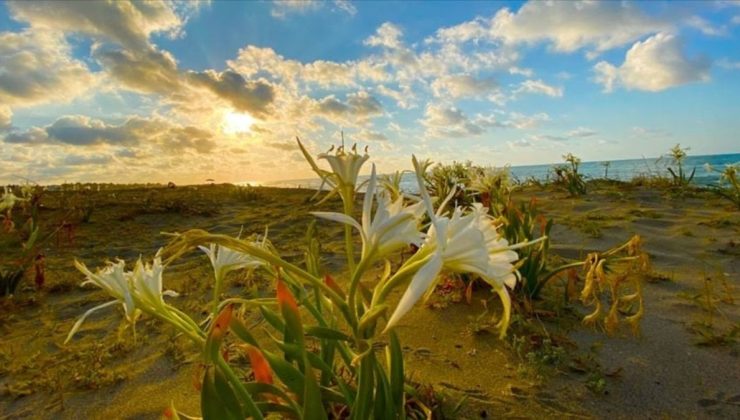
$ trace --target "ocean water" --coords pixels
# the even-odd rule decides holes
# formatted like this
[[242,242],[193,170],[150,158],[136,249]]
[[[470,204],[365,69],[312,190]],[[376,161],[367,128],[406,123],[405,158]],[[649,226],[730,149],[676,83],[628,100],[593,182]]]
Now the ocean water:
[[[604,178],[606,174],[609,179],[627,181],[640,176],[652,176],[659,175],[671,178],[667,168],[673,166],[671,158],[667,157],[650,158],[619,160],[610,161],[607,174],[602,161],[582,162],[578,171],[588,179]],[[684,170],[688,176],[695,167],[696,171],[693,182],[698,185],[718,185],[720,174],[726,164],[740,163],[740,153],[731,154],[688,156],[684,162]],[[553,176],[552,167],[560,163],[519,166],[510,166],[510,172],[517,181],[525,181],[532,178],[542,181],[549,180]],[[320,179],[301,179],[272,182],[263,185],[290,188],[304,188],[317,189],[320,185]],[[416,181],[412,174],[406,174],[402,182],[403,189],[413,193],[417,188]],[[705,169],[707,163],[716,169],[710,172]],[[368,177],[359,177],[363,180]]]

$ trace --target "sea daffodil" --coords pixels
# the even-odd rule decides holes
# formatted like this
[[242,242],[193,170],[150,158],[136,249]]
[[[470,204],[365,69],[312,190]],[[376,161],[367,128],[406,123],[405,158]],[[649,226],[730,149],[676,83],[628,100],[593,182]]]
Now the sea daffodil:
[[[364,197],[361,224],[345,213],[327,212],[312,212],[315,216],[344,223],[356,228],[360,232],[363,243],[362,258],[380,258],[410,244],[421,245],[422,235],[419,231],[419,220],[425,209],[420,202],[406,207],[402,196],[393,201],[385,194],[376,192],[377,180],[374,164]],[[373,214],[373,201],[377,202],[377,208]]]
[[422,296],[431,292],[436,284],[440,273],[443,269],[460,273],[473,273],[478,275],[491,285],[498,294],[504,307],[504,314],[499,325],[503,337],[510,319],[510,298],[503,283],[512,280],[507,276],[515,271],[511,263],[516,260],[515,254],[505,253],[514,247],[506,246],[499,238],[490,231],[489,220],[482,218],[481,209],[474,208],[473,212],[464,215],[461,207],[456,207],[450,217],[440,215],[445,205],[454,191],[443,201],[436,213],[433,208],[431,198],[425,189],[423,177],[423,167],[414,157],[413,161],[423,202],[431,222],[425,241],[418,253],[420,258],[425,258],[425,262],[414,275],[394,312],[389,319],[386,329],[391,328],[405,315]]

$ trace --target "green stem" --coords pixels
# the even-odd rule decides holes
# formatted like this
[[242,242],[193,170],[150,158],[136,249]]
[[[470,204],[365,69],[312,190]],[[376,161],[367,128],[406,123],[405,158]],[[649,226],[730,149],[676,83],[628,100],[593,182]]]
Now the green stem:
[[242,403],[245,404],[247,411],[255,420],[260,420],[264,418],[255,403],[237,375],[225,361],[221,355],[219,354],[217,358],[213,361],[219,370],[224,374],[234,390],[239,396]]
[[374,306],[383,301],[392,290],[421,268],[427,261],[427,255],[422,255],[424,251],[420,251],[415,254],[389,279],[385,283],[381,288],[376,288],[371,305]]
[[[354,273],[355,269],[354,250],[354,246],[352,234],[352,227],[346,224],[344,227],[345,247],[349,272]],[[344,190],[344,194],[342,194],[343,202],[343,210],[345,214],[351,217],[353,216],[354,208],[354,187],[350,185],[350,188],[346,187],[342,187]]]
[[537,283],[533,291],[532,290],[530,296],[538,296],[541,290],[547,282],[559,273],[565,270],[581,266],[586,263],[582,261],[566,264],[555,269],[545,274],[545,276],[539,281]]
[[219,303],[219,297],[221,292],[221,288],[223,280],[223,275],[218,272],[215,276],[212,301],[211,308],[211,312],[214,318],[218,315]]
[[358,310],[357,293],[360,281],[373,256],[372,254],[362,258],[360,261],[358,266],[354,269],[350,283],[347,301],[350,307],[350,314],[352,317],[350,324],[352,327],[354,332],[357,333],[359,311]]

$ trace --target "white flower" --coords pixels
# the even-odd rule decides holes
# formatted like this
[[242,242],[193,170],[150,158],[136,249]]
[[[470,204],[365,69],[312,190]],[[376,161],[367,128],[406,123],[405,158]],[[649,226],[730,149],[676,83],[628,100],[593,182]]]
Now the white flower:
[[513,273],[514,269],[509,260],[515,261],[516,253],[511,254],[505,253],[509,247],[504,246],[495,230],[481,214],[482,208],[475,207],[471,213],[464,215],[460,207],[455,208],[451,217],[439,216],[442,210],[454,193],[454,189],[435,213],[432,207],[431,200],[424,186],[422,167],[414,156],[414,163],[420,190],[431,224],[425,242],[419,251],[419,258],[425,258],[426,262],[415,274],[388,322],[386,329],[393,327],[413,306],[424,295],[432,292],[440,273],[444,269],[460,273],[475,273],[492,285],[501,298],[504,309],[504,314],[499,325],[503,336],[508,325],[510,316],[510,298],[504,285],[504,281],[510,281],[508,275]]
[[497,229],[493,218],[488,213],[486,208],[480,203],[473,203],[473,214],[476,216],[478,229],[483,233],[485,242],[489,257],[489,267],[488,278],[493,278],[502,282],[512,289],[516,286],[518,275],[512,264],[518,260],[518,254],[509,245],[508,241],[500,235]]
[[247,254],[233,250],[229,248],[216,244],[209,244],[209,247],[201,246],[197,247],[207,255],[213,267],[216,280],[219,284],[229,272],[245,268],[255,268],[265,263]]
[[[374,164],[363,203],[362,224],[358,223],[355,219],[346,214],[333,212],[312,212],[318,217],[340,222],[353,226],[361,233],[363,244],[363,258],[380,258],[410,244],[421,245],[422,235],[418,228],[420,218],[424,210],[421,202],[408,206],[404,206],[404,200],[402,196],[393,201],[385,194],[376,192],[377,180]],[[374,201],[378,202],[374,215],[372,210]]]
[[122,259],[115,263],[110,263],[96,273],[91,272],[83,263],[75,260],[75,267],[88,278],[80,285],[94,284],[108,293],[114,300],[97,306],[87,311],[76,321],[65,340],[65,344],[69,341],[89,315],[98,310],[119,303],[123,306],[126,319],[129,323],[134,324],[143,310],[147,312],[159,312],[163,310],[165,305],[162,296],[179,296],[175,291],[162,291],[162,277],[163,267],[158,254],[151,265],[142,263],[141,258],[137,261],[134,271],[125,272],[125,263]]
[[178,297],[177,293],[170,290],[163,291],[163,283],[162,276],[164,268],[158,253],[151,265],[142,263],[141,257],[137,262],[133,272],[128,273],[131,284],[129,285],[134,298],[142,307],[146,306],[149,311],[154,310],[164,307],[164,301],[163,296]]
[[75,260],[75,267],[84,274],[88,278],[80,285],[94,284],[108,293],[114,300],[97,306],[87,311],[76,321],[65,340],[65,344],[69,341],[89,315],[98,310],[119,303],[123,306],[126,318],[130,323],[134,323],[139,314],[139,310],[135,306],[129,285],[128,279],[124,269],[125,262],[121,260],[115,263],[110,263],[96,273],[92,273],[83,263]]
[[356,147],[349,153],[345,152],[344,147],[340,146],[334,155],[327,153],[319,154],[318,158],[327,160],[338,182],[339,186],[356,186],[358,176],[362,166],[370,157],[367,153],[361,155],[356,152]]
[[0,200],[0,212],[7,210],[12,210],[16,203],[25,200],[18,197],[6,186],[4,189],[4,193]]

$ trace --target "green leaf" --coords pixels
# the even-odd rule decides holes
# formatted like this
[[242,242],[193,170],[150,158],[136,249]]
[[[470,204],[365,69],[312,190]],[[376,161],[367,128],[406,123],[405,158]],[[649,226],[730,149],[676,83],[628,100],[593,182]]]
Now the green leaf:
[[361,360],[360,365],[357,390],[355,399],[352,406],[352,420],[365,420],[371,418],[372,410],[371,404],[373,399],[374,383],[374,366],[376,361],[374,355],[371,353]]
[[304,389],[304,382],[303,373],[290,363],[274,354],[264,350],[262,350],[263,355],[264,355],[273,371],[287,388],[296,395],[303,395]]
[[285,324],[282,320],[277,314],[276,312],[268,308],[260,307],[260,311],[263,317],[271,326],[277,330],[282,332],[285,328]]
[[242,341],[259,348],[259,345],[255,338],[252,336],[247,327],[242,320],[237,318],[238,317],[233,317],[230,323],[230,328],[233,333]]
[[[404,386],[405,382],[404,363],[402,349],[397,334],[393,331],[389,331],[390,343],[386,350],[388,356],[390,389],[392,397],[398,413],[402,413],[405,406]],[[404,418],[405,416],[399,417]]]
[[313,372],[309,361],[305,358],[304,362],[305,368],[304,374],[305,382],[303,401],[303,414],[305,419],[327,419],[326,412],[324,407],[320,389]]
[[214,381],[215,389],[218,394],[218,396],[221,401],[224,408],[229,412],[234,414],[238,418],[242,419],[247,416],[234,391],[226,379],[220,371],[217,368],[214,372]]
[[388,304],[382,304],[374,307],[366,313],[365,313],[360,321],[359,328],[360,331],[363,331],[372,326],[378,318],[384,314],[388,308]]
[[318,326],[310,326],[305,329],[305,333],[306,335],[322,339],[334,340],[351,341],[352,338],[340,331],[331,328]]
[[209,368],[205,371],[201,392],[201,411],[204,420],[213,420],[230,419],[238,420],[240,417],[229,411],[226,406],[222,401],[216,388],[213,370]]

